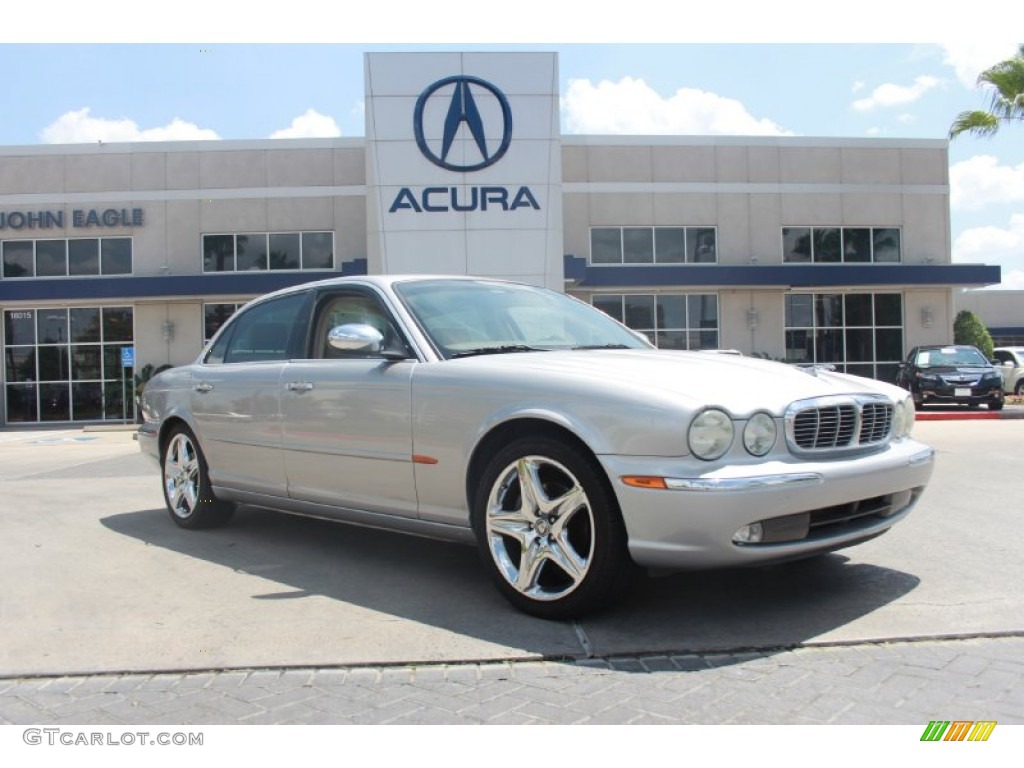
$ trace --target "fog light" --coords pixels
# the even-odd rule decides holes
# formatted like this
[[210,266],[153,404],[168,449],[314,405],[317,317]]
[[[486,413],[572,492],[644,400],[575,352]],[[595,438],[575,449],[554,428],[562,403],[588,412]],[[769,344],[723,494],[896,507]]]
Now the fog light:
[[753,544],[760,543],[763,538],[763,528],[762,524],[758,522],[743,527],[736,531],[732,538],[733,544]]

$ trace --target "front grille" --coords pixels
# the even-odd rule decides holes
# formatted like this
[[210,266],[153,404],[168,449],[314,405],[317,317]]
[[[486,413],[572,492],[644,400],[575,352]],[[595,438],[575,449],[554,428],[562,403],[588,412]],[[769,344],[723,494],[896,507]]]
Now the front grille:
[[851,405],[838,405],[833,407],[808,408],[796,414],[793,428],[795,441],[800,448],[807,450],[829,449],[848,446],[853,437],[856,421],[856,409]]
[[871,444],[883,441],[888,435],[891,428],[893,413],[892,406],[881,403],[866,403],[861,409],[860,444]]
[[880,396],[831,396],[800,401],[788,407],[785,418],[787,439],[791,450],[797,453],[820,453],[850,451],[883,444],[890,438],[894,405],[887,399]]

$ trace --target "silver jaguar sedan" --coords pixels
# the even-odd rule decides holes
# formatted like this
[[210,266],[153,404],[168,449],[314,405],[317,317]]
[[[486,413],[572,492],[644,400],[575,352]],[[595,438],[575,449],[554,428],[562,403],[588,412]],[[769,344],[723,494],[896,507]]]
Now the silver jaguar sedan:
[[637,568],[685,569],[762,564],[824,553],[861,542],[883,533],[908,514],[931,476],[935,452],[910,437],[915,412],[909,392],[875,380],[737,356],[661,350],[591,306],[560,293],[520,284],[468,277],[380,276],[319,281],[276,292],[251,302],[232,317],[193,364],[158,373],[143,391],[140,447],[158,461],[170,518],[186,529],[226,524],[239,503],[439,538],[477,543],[495,585],[516,607],[547,619],[574,617],[607,605],[620,594]]

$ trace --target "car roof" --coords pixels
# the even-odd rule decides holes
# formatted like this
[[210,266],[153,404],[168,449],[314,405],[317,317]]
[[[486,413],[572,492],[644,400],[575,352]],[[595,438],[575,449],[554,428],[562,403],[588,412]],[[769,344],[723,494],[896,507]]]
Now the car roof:
[[383,288],[404,282],[433,281],[437,280],[446,281],[482,282],[517,284],[525,284],[499,278],[469,275],[445,274],[424,274],[362,275],[342,276],[310,281],[286,287],[253,298],[252,303],[262,302],[269,299],[311,289],[357,285],[362,286],[371,285]]

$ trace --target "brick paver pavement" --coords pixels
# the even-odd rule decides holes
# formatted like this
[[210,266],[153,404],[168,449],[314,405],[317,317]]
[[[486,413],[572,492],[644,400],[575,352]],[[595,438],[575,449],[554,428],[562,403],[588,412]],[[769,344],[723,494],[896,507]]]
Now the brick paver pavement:
[[0,723],[25,725],[140,724],[588,724],[925,724],[937,718],[962,718],[1024,724],[1024,635],[798,647],[784,650],[586,659],[335,668],[272,669],[0,679]]

